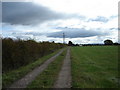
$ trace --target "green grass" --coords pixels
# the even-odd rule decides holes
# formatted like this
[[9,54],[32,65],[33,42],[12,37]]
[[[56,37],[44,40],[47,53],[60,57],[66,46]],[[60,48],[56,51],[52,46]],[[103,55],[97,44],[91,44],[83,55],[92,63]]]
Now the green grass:
[[115,88],[117,87],[118,71],[118,47],[116,46],[97,46],[91,47],[87,46],[89,47],[72,47],[71,52],[72,70],[72,87],[75,88]]
[[13,83],[15,81],[21,78],[27,74],[27,73],[31,71],[36,67],[42,64],[48,59],[53,56],[57,53],[58,53],[59,50],[53,53],[43,57],[32,63],[26,66],[24,66],[16,70],[11,71],[7,73],[4,73],[2,76],[2,86],[3,88],[7,87]]
[[62,54],[55,59],[55,61],[54,61],[47,67],[45,71],[44,71],[38,76],[37,77],[29,86],[28,84],[28,88],[52,88],[58,76],[59,72],[61,69],[62,64],[66,54],[66,49]]

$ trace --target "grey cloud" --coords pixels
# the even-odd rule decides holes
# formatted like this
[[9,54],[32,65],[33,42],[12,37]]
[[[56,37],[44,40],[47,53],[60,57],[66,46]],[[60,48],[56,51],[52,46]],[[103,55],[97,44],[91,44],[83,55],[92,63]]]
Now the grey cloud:
[[86,18],[85,16],[74,14],[68,14],[60,13],[53,11],[46,7],[40,6],[42,5],[37,5],[33,3],[27,2],[3,2],[2,5],[2,22],[6,23],[15,24],[30,25],[34,25],[45,22],[46,21],[51,20],[64,19],[77,18],[81,19],[81,20]]
[[39,36],[44,35],[42,33],[34,32],[28,32],[24,34],[27,35]]
[[99,30],[100,29],[96,30],[86,30],[83,28],[78,28],[80,29],[76,28],[70,28],[64,27],[66,28],[59,28],[61,27],[57,28],[57,29],[61,29],[62,31],[51,33],[46,36],[50,37],[59,38],[63,38],[63,35],[61,34],[65,33],[66,36],[64,37],[69,38],[77,38],[82,37],[82,38],[86,37],[99,36],[103,36],[108,34],[106,31],[106,33]]
[[24,35],[29,36],[30,35],[35,36],[39,36],[43,35],[43,33],[33,32],[13,32],[12,35],[15,36],[22,35],[26,36]]
[[57,19],[62,17],[62,15],[58,13],[54,12],[51,10],[45,7],[38,5],[28,2],[3,2],[2,5],[2,22],[6,23],[15,24],[20,24],[25,25],[34,24],[41,23],[47,20],[52,20]]
[[85,20],[86,18],[86,16],[75,14],[66,14],[66,16],[65,14],[66,18],[76,18],[81,20]]
[[105,17],[101,16],[97,16],[97,17],[93,19],[89,19],[88,22],[90,21],[94,21],[103,22],[105,23],[109,21],[109,19]]
[[120,30],[120,28],[110,28],[110,30]]
[[118,17],[118,15],[113,15],[109,18],[113,19]]

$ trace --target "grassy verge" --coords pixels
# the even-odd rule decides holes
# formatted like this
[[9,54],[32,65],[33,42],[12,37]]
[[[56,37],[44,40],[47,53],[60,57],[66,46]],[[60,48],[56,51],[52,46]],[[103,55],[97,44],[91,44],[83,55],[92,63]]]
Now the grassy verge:
[[118,47],[114,46],[95,46],[93,47],[73,47],[71,51],[71,55],[72,55],[71,59],[72,63],[72,84],[73,88],[117,88],[118,78]]
[[56,80],[58,76],[59,72],[61,69],[62,64],[66,54],[66,49],[62,54],[55,59],[56,60],[52,62],[46,69],[46,70],[41,73],[29,86],[28,84],[28,88],[52,88],[54,84],[54,83]]
[[26,66],[24,66],[16,70],[11,71],[7,73],[4,73],[2,76],[2,86],[3,88],[7,87],[13,83],[15,81],[21,78],[27,74],[27,73],[31,71],[36,67],[44,63],[44,61],[45,61],[56,54],[57,52],[58,54],[59,50],[53,53],[43,57],[32,63]]

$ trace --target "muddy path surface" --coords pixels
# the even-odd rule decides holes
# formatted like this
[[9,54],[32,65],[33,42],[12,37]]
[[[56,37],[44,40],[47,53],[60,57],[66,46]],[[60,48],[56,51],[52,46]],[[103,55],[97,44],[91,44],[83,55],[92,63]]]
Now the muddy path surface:
[[67,51],[66,57],[65,58],[60,72],[57,80],[54,85],[54,88],[71,88],[71,67],[70,54],[70,48],[68,48]]
[[43,63],[43,64],[36,68],[31,72],[26,75],[22,78],[12,84],[9,88],[26,88],[28,84],[30,84],[36,77],[37,76],[41,73],[43,72],[41,71],[44,71],[50,63],[54,61],[56,57],[60,55],[64,50],[63,48],[62,50],[52,57]]

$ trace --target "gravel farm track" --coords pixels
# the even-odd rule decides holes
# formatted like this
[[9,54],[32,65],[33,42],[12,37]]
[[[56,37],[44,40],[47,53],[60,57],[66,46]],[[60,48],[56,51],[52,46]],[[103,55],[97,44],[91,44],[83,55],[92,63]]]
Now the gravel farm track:
[[[44,62],[43,64],[38,67],[37,67],[31,72],[30,72],[22,78],[14,82],[9,88],[26,88],[28,84],[29,84],[40,74],[47,68],[49,64],[55,60],[57,56],[59,56],[64,50],[63,48],[62,50],[57,53],[57,54],[53,56],[49,59]],[[60,70],[58,78],[54,84],[54,86],[52,87],[57,88],[70,88],[71,86],[71,68],[70,53],[70,49],[68,46],[67,51],[67,53],[62,66],[61,68],[61,72]]]

